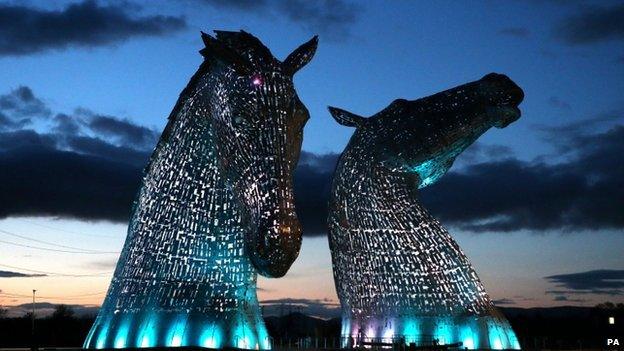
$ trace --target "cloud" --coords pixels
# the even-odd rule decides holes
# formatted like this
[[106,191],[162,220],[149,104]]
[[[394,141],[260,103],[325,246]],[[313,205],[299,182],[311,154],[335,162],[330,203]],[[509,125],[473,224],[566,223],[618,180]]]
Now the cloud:
[[503,299],[492,300],[493,304],[498,306],[499,305],[515,305],[516,303],[514,300],[506,298],[501,298]]
[[294,179],[295,207],[304,230],[304,235],[309,236],[321,236],[326,234],[327,223],[328,204],[331,188],[331,181],[335,165],[338,158],[338,154],[330,154],[318,155],[303,151],[301,154],[299,165],[296,169]]
[[498,30],[498,33],[505,36],[520,38],[525,38],[529,36],[530,35],[530,31],[526,28],[522,27],[509,27]]
[[[420,191],[421,202],[444,224],[476,233],[530,230],[535,232],[612,229],[624,228],[623,202],[624,194],[624,165],[619,158],[624,152],[624,125],[614,125],[606,131],[584,133],[582,126],[592,119],[614,121],[615,112],[577,123],[540,129],[558,149],[556,160],[543,157],[530,161],[516,159],[509,147],[476,143],[463,153],[456,166],[437,183]],[[46,215],[91,220],[127,222],[131,204],[140,183],[142,170],[156,141],[156,132],[127,120],[78,109],[71,114],[56,114],[47,120],[53,127],[45,132],[28,129],[0,131],[0,169],[11,171],[0,173],[0,217],[27,215]],[[296,207],[306,236],[325,235],[331,182],[338,154],[315,154],[303,151],[296,171],[294,184]]]
[[426,207],[444,223],[453,225],[465,230],[475,232],[506,232],[525,229],[536,231],[553,230],[580,230],[615,229],[624,227],[624,216],[621,210],[624,197],[624,165],[617,159],[624,151],[624,126],[618,125],[605,132],[586,135],[578,135],[567,138],[565,148],[570,154],[562,163],[546,163],[540,160],[529,162],[518,160],[513,158],[470,165],[461,171],[450,172],[437,183],[421,191],[421,198]]
[[[155,142],[155,132],[126,120],[79,111],[73,114],[56,114],[53,118],[45,105],[30,113],[37,118],[48,118],[44,121],[53,125],[48,131],[39,131],[32,129],[0,130],[0,169],[8,171],[0,173],[0,218],[15,215],[45,215],[80,219],[124,222],[128,219],[130,204],[141,180],[141,171]],[[25,86],[4,96],[23,96],[28,97],[13,101],[41,101]],[[0,111],[17,115],[22,114],[18,104],[5,104],[0,107]],[[15,92],[27,92],[22,95]]]
[[82,2],[70,4],[62,10],[49,10],[19,5],[0,4],[0,37],[0,56],[19,55],[27,55],[54,49],[64,49],[71,46],[84,47],[91,47],[108,45],[124,41],[132,37],[147,36],[162,36],[186,28],[186,22],[182,17],[164,16],[156,16],[136,17],[130,14],[124,2],[102,6],[95,1],[87,0]]
[[17,272],[0,270],[0,278],[15,278],[36,277],[43,277],[47,275],[45,274],[29,274]]
[[624,108],[617,108],[611,110],[595,114],[594,116],[573,122],[553,126],[540,124],[531,126],[533,129],[543,133],[545,141],[549,142],[561,148],[561,151],[570,151],[569,146],[575,146],[569,140],[589,132],[594,131],[599,127],[605,126],[621,120],[624,113]]
[[620,3],[609,7],[592,6],[583,8],[582,12],[569,17],[565,19],[556,26],[555,31],[555,36],[560,40],[571,45],[582,45],[611,40],[624,40],[624,4]]
[[[102,157],[52,149],[34,148],[25,147],[0,154],[0,168],[10,171],[0,173],[0,218],[15,215],[54,216],[91,220],[106,220],[124,222],[128,219],[131,201],[140,183],[140,167]],[[4,134],[0,138],[6,138]]]
[[584,272],[567,274],[563,274],[548,276],[544,278],[558,287],[569,290],[566,291],[548,291],[548,293],[562,295],[566,294],[585,293],[608,295],[624,295],[624,270],[593,270]]
[[570,298],[566,296],[560,295],[553,297],[553,301],[562,302],[575,302],[580,303],[588,301],[589,300],[583,299],[576,299]]
[[96,133],[113,138],[116,143],[139,148],[146,148],[153,147],[156,143],[158,139],[159,133],[146,127],[137,125],[127,120],[121,120],[117,118],[109,116],[99,115],[87,110],[82,109],[77,111],[89,117],[88,122],[89,128]]
[[21,86],[6,94],[0,95],[0,131],[20,129],[32,123],[31,117],[46,117],[50,115],[50,111],[42,100],[35,97],[31,89],[25,86]]
[[100,270],[112,270],[116,267],[118,260],[117,258],[110,258],[108,259],[96,260],[88,263],[87,265],[92,268]]
[[258,1],[248,0],[238,0],[234,1],[226,0],[203,0],[202,2],[214,8],[222,10],[230,10],[255,14],[264,14],[268,13],[279,17],[283,17],[292,22],[298,24],[305,29],[321,34],[323,38],[336,41],[340,41],[347,38],[351,35],[350,28],[359,18],[362,8],[357,2],[350,2],[343,0],[321,0],[317,1],[295,0],[286,1],[272,0],[262,0]]

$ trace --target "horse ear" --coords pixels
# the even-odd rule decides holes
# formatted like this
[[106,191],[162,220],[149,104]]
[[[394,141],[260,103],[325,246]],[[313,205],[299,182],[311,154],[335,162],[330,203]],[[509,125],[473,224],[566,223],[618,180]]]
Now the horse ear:
[[316,51],[318,43],[318,36],[314,36],[311,40],[303,44],[293,51],[284,61],[282,65],[283,69],[291,75],[295,73],[309,62],[313,57]]
[[329,106],[328,108],[330,113],[337,122],[342,125],[350,127],[357,127],[363,124],[366,120],[366,118],[341,109]]
[[202,39],[206,47],[199,52],[207,59],[215,59],[233,67],[240,75],[249,75],[253,73],[253,69],[251,63],[236,52],[211,36],[202,31],[201,34]]

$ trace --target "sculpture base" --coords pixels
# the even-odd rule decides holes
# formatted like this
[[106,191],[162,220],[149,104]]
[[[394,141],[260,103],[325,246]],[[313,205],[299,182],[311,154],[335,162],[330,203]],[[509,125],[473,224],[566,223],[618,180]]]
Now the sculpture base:
[[183,348],[221,349],[270,350],[271,346],[270,339],[263,320],[259,314],[254,318],[240,313],[223,314],[217,318],[202,314],[176,314],[172,313],[132,314],[116,313],[103,318],[98,317],[84,344],[84,349],[118,349],[145,348],[160,349],[175,348],[179,350]]
[[372,343],[397,344],[423,346],[446,345],[461,343],[460,348],[474,349],[482,349],[505,350],[509,349],[520,350],[520,345],[516,336],[507,320],[502,316],[456,316],[452,317],[438,316],[403,316],[393,317],[343,317],[341,335],[342,347],[349,348],[368,345]]

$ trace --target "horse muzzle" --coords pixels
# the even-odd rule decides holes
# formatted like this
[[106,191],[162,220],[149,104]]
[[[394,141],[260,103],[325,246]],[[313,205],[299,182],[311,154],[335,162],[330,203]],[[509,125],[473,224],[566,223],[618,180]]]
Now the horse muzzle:
[[273,216],[260,221],[254,234],[248,242],[248,252],[251,262],[260,274],[267,277],[276,278],[284,276],[298,256],[300,250],[302,239],[302,228],[295,214],[293,213],[279,218]]

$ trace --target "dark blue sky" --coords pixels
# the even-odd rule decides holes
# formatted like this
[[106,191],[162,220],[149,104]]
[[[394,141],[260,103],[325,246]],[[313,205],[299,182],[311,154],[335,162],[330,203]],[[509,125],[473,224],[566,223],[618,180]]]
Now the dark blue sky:
[[[341,152],[353,131],[334,122],[325,106],[337,106],[365,116],[376,113],[396,98],[416,99],[476,79],[490,72],[506,73],[526,91],[522,118],[508,128],[491,130],[457,162],[448,178],[424,194],[424,200],[458,238],[495,299],[508,299],[520,306],[623,301],[624,283],[606,292],[596,270],[613,270],[620,281],[624,278],[622,218],[616,214],[622,189],[615,179],[621,172],[624,100],[624,6],[621,2],[531,1],[338,1],[318,2],[265,0],[257,1],[180,0],[148,2],[0,2],[0,127],[5,143],[25,143],[33,138],[55,150],[89,154],[72,143],[59,144],[59,135],[72,133],[116,147],[120,158],[140,164],[163,126],[176,98],[202,60],[200,30],[247,30],[258,37],[281,59],[315,34],[319,34],[319,48],[313,61],[296,75],[296,88],[312,116],[304,131],[304,148],[312,165],[323,154]],[[125,221],[103,212],[88,215],[71,209],[57,212],[27,204],[0,209],[0,229],[13,233],[71,244],[77,238],[60,234],[74,231],[113,236],[89,242],[113,250],[122,246]],[[301,259],[287,279],[265,283],[264,298],[335,299],[325,236],[306,237]],[[47,271],[47,256],[0,244],[0,264]],[[59,283],[53,277],[0,279],[0,290],[20,294],[36,283],[42,286]],[[478,173],[491,184],[502,178],[509,181],[487,194],[476,194]],[[94,122],[122,121],[124,134],[107,133]],[[88,283],[72,281],[68,295],[92,292]],[[321,286],[318,292],[291,287],[294,279],[304,279],[303,286]],[[59,113],[80,125],[80,132],[60,123]],[[10,199],[36,197],[26,190],[11,192]],[[6,155],[20,155],[0,140],[0,151]],[[76,271],[56,259],[54,271]],[[544,278],[588,271],[585,277]],[[583,279],[589,285],[574,285],[565,279]],[[146,139],[144,145],[131,144],[136,136]],[[15,180],[5,167],[0,176]],[[107,276],[96,283],[105,291]],[[47,173],[32,183],[45,182]],[[475,185],[470,190],[457,184]],[[465,192],[465,202],[456,196]],[[50,215],[65,219],[51,221]]]

